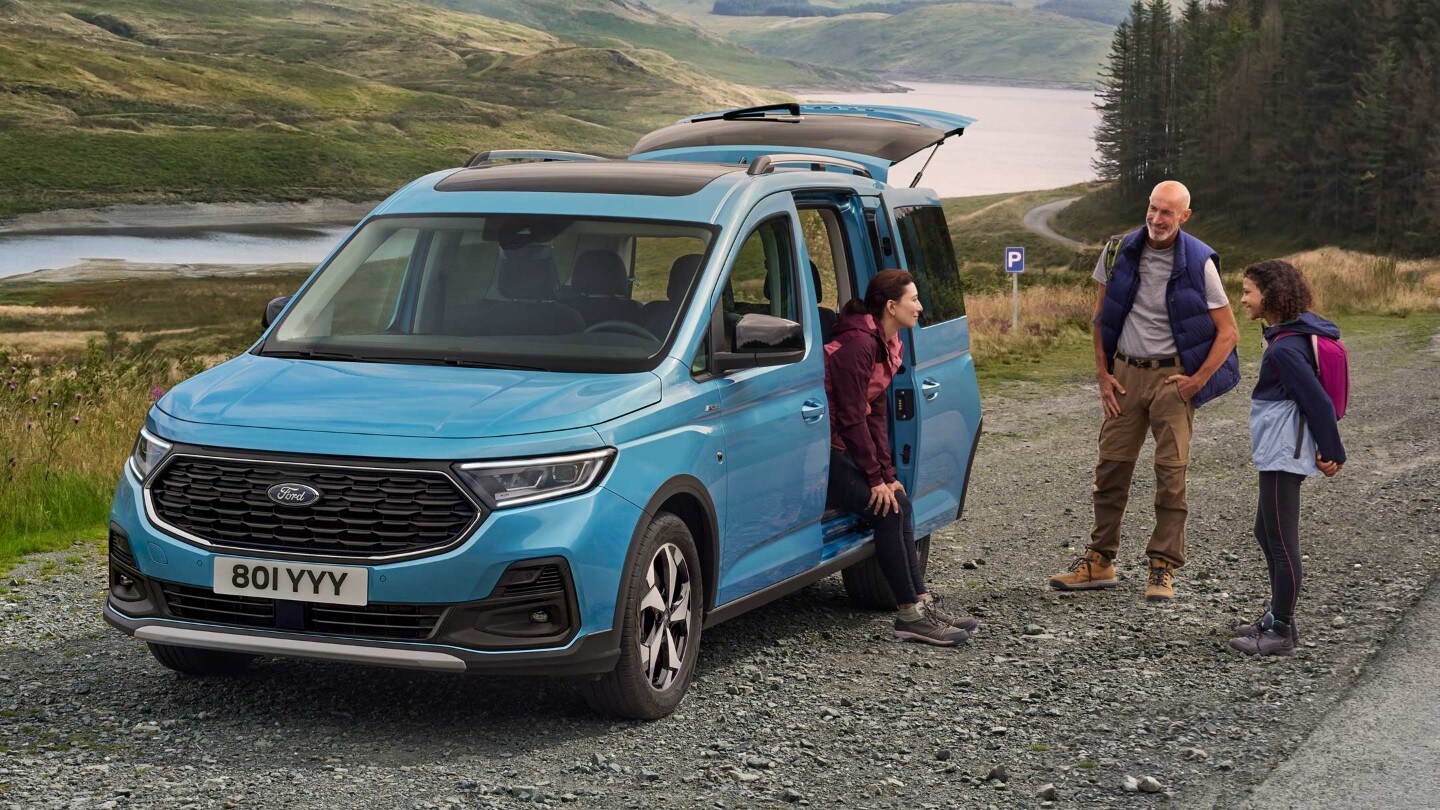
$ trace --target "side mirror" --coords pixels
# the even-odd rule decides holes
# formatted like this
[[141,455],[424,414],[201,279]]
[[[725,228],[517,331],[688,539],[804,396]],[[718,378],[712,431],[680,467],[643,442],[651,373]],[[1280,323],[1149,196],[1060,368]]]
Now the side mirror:
[[275,320],[289,303],[292,297],[288,295],[275,298],[269,301],[266,306],[262,320],[262,326],[267,329]]
[[713,363],[716,371],[720,373],[748,368],[783,365],[801,359],[804,353],[804,340],[803,329],[799,323],[775,316],[759,314],[747,314],[737,323],[735,331],[736,352],[716,352]]

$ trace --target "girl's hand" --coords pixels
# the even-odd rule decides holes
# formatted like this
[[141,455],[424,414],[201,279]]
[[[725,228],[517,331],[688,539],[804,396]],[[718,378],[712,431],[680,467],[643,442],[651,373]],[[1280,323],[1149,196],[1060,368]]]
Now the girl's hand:
[[1317,468],[1327,477],[1335,477],[1340,471],[1343,466],[1340,462],[1326,461],[1317,454]]
[[871,488],[871,495],[867,505],[878,517],[884,517],[892,510],[898,512],[900,507],[894,495],[894,491],[889,484],[881,483]]

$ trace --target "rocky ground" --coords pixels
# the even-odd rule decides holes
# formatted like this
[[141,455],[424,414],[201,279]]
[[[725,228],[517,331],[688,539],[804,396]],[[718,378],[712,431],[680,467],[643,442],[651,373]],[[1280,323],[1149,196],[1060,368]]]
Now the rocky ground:
[[936,536],[930,580],[986,621],[977,639],[959,651],[892,643],[886,616],[849,609],[837,576],[706,633],[696,682],[679,713],[650,724],[596,720],[566,682],[450,676],[281,660],[263,662],[242,679],[202,680],[176,676],[99,620],[102,552],[89,546],[33,559],[12,572],[0,601],[0,808],[193,807],[397,808],[554,806],[735,808],[789,803],[819,807],[1232,807],[1303,739],[1357,678],[1440,568],[1440,449],[1436,445],[1440,352],[1380,335],[1352,344],[1355,396],[1343,427],[1352,460],[1338,479],[1306,483],[1303,522],[1307,577],[1298,620],[1304,646],[1290,659],[1250,660],[1226,650],[1227,628],[1256,614],[1265,597],[1262,557],[1251,536],[1256,483],[1248,459],[1245,387],[1200,413],[1192,479],[1189,555],[1175,604],[1145,604],[1142,549],[1153,490],[1143,463],[1132,499],[1120,588],[1076,597],[1046,591],[1043,582],[1074,555],[1089,531],[1088,487],[1099,412],[1093,388],[1077,383],[1053,392],[1016,385],[986,393],[986,426],[964,520]]

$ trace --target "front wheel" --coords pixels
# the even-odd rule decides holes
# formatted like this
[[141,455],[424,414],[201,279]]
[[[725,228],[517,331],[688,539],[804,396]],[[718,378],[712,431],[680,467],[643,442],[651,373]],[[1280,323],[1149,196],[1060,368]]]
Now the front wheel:
[[648,526],[628,566],[621,591],[624,601],[620,653],[615,669],[595,681],[580,684],[581,693],[592,710],[624,719],[657,719],[673,712],[684,696],[694,668],[700,642],[703,589],[698,556],[692,536],[686,524],[674,514],[660,512]]
[[[893,611],[898,609],[897,600],[880,567],[877,557],[872,556],[842,570],[843,584],[853,606],[860,609],[870,610]],[[916,541],[922,578],[926,572],[930,550],[930,536],[926,535]]]

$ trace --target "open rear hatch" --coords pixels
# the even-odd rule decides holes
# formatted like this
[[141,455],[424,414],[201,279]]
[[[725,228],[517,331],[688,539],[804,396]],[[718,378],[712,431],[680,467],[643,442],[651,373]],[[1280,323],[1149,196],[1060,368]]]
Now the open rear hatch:
[[693,116],[641,137],[631,152],[631,159],[736,163],[748,163],[761,155],[782,152],[801,152],[848,159],[864,165],[876,180],[885,181],[890,167],[928,147],[935,146],[964,131],[975,120],[964,116],[922,109],[887,106],[791,103],[745,108]]

